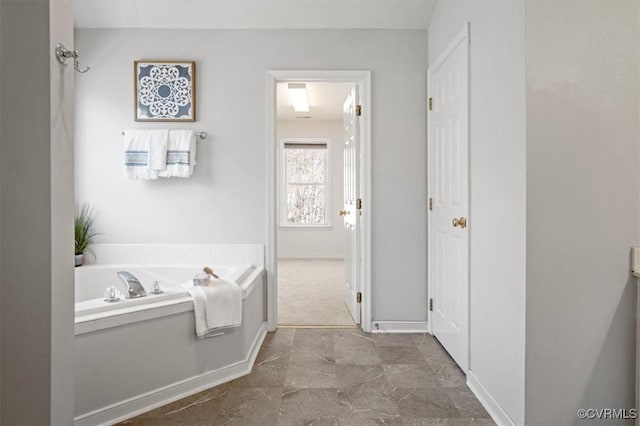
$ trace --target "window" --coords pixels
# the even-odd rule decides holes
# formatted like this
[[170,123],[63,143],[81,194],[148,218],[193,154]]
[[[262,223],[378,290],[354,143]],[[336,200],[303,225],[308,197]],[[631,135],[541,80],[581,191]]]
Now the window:
[[327,141],[285,141],[283,145],[283,186],[282,191],[283,197],[281,224],[285,226],[329,226],[328,209],[328,146]]

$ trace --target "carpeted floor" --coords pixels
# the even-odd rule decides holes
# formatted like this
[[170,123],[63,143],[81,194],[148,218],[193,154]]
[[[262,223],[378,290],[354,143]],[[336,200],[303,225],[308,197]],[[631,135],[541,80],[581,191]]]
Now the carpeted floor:
[[343,300],[345,278],[344,263],[343,259],[280,259],[278,263],[278,325],[315,325],[320,326],[353,325],[354,322]]

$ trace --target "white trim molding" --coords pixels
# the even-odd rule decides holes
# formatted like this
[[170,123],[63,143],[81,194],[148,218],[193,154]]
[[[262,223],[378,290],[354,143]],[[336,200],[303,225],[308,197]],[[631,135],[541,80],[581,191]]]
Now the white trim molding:
[[266,275],[267,279],[267,315],[270,332],[277,328],[277,233],[279,221],[278,212],[278,170],[277,163],[278,157],[276,120],[277,122],[277,104],[276,83],[281,82],[322,82],[353,83],[359,87],[362,112],[360,123],[360,134],[361,138],[360,153],[362,160],[360,171],[360,197],[362,201],[362,227],[360,240],[358,246],[361,259],[358,277],[358,287],[362,293],[361,314],[361,327],[366,332],[371,332],[371,193],[371,71],[367,70],[269,70],[266,75],[267,91],[267,182],[266,180],[268,198],[267,217]]
[[487,411],[495,423],[499,426],[515,426],[516,424],[491,395],[487,389],[483,386],[470,369],[467,373],[467,385],[478,399],[483,406]]
[[429,333],[428,323],[423,321],[377,321],[373,320],[371,333]]
[[221,368],[207,372],[134,397],[119,402],[92,412],[82,414],[74,419],[74,425],[112,425],[159,407],[194,394],[206,389],[225,383],[250,373],[252,369],[267,332],[267,325],[265,321],[259,330],[245,359]]

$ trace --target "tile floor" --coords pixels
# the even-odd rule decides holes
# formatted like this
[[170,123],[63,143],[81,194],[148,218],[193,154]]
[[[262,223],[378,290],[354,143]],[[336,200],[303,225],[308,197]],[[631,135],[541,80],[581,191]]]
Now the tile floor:
[[349,329],[281,329],[267,335],[251,374],[152,411],[122,423],[124,425],[287,425],[412,425],[494,425],[487,413],[465,384],[465,377],[433,336],[417,334],[372,335]]

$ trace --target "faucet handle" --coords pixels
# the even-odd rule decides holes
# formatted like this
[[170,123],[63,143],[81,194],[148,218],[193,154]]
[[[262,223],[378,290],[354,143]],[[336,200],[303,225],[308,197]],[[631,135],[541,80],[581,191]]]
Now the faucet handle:
[[165,292],[161,289],[161,281],[155,279],[151,293],[154,294],[161,294]]
[[112,286],[106,289],[104,295],[104,301],[111,303],[114,302],[120,301],[120,292],[116,287]]

